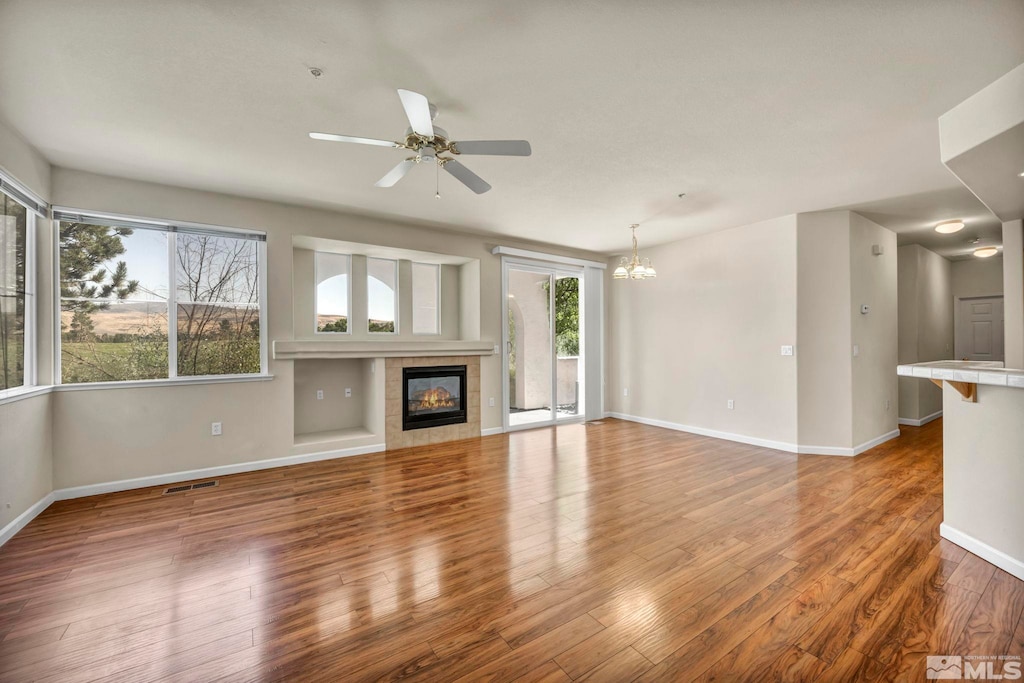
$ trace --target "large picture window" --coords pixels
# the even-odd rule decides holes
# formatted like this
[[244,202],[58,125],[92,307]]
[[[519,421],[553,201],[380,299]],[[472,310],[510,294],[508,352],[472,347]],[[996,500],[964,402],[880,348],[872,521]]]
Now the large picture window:
[[86,216],[55,211],[59,226],[61,380],[63,384],[164,379],[174,377],[240,375],[260,373],[264,369],[261,343],[260,264],[264,252],[258,236],[178,227],[163,224]]
[[0,192],[0,392],[25,386],[28,382],[29,335],[30,293],[29,263],[31,258],[29,246],[29,226],[32,216],[26,208],[5,193]]

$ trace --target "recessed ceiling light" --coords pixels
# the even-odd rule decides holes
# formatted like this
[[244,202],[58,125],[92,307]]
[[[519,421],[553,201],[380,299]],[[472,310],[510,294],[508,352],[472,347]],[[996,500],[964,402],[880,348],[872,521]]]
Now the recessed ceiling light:
[[974,256],[980,258],[987,258],[996,255],[999,251],[997,247],[981,247],[983,248],[976,249],[973,253]]
[[936,232],[948,234],[957,232],[963,228],[965,224],[962,220],[951,220],[937,223],[934,228]]

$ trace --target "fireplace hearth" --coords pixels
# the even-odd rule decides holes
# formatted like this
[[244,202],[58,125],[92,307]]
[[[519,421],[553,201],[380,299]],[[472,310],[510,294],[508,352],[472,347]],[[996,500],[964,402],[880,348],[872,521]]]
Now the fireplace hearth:
[[402,425],[403,431],[463,423],[467,422],[467,409],[466,365],[449,366],[403,367],[403,404]]

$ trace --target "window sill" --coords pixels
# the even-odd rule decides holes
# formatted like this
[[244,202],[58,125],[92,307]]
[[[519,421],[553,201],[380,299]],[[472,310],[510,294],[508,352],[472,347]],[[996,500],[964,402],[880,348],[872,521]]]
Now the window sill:
[[271,381],[275,375],[267,374],[254,374],[252,375],[234,375],[172,378],[168,379],[110,382],[101,382],[59,385],[49,385],[9,390],[5,393],[0,393],[0,405],[11,403],[54,392],[82,391],[160,387],[171,386],[210,384],[237,383]]
[[268,374],[247,374],[245,375],[235,375],[182,377],[148,380],[100,382],[56,385],[51,388],[57,392],[72,391],[141,388],[188,385],[270,381],[274,379],[274,375]]
[[23,387],[7,390],[0,392],[0,405],[19,401],[49,393],[53,387],[47,386],[33,386],[31,387]]

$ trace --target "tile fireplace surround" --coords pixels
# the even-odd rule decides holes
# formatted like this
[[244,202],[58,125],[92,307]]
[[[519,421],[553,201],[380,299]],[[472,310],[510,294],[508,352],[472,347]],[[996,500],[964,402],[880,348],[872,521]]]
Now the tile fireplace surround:
[[[388,450],[446,442],[477,437],[481,434],[480,356],[434,356],[420,357],[385,358],[385,443]],[[402,411],[403,367],[447,366],[464,364],[467,369],[467,423],[402,431]]]

